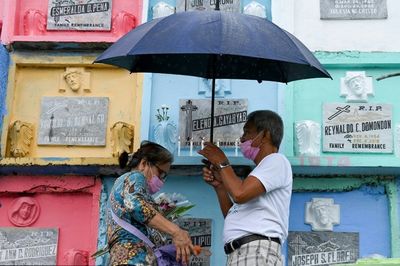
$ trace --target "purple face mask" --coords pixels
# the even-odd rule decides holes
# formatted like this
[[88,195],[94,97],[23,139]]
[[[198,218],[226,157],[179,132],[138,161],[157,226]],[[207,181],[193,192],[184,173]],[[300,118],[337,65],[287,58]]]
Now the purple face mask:
[[242,153],[244,157],[250,159],[250,160],[254,160],[256,156],[260,150],[260,148],[258,147],[252,147],[251,145],[253,141],[254,140],[248,140],[240,144],[240,148]]
[[151,179],[147,182],[149,187],[149,190],[150,194],[154,194],[158,192],[164,184],[163,181],[161,181],[159,177],[155,175],[153,175]]
[[255,139],[259,136],[258,135],[253,139],[251,139],[246,141],[242,143],[240,143],[240,148],[242,153],[244,157],[254,161],[255,158],[260,150],[260,148],[258,147],[253,147],[251,146],[254,140]]

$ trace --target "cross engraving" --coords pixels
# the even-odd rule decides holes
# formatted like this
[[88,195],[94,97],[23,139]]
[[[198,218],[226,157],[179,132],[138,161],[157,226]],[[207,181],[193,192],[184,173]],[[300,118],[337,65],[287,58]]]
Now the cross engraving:
[[192,137],[192,133],[193,119],[192,117],[193,111],[197,111],[198,109],[198,107],[194,105],[193,105],[191,100],[187,100],[185,105],[181,106],[181,110],[186,112],[186,118],[185,137],[186,141],[189,141]]

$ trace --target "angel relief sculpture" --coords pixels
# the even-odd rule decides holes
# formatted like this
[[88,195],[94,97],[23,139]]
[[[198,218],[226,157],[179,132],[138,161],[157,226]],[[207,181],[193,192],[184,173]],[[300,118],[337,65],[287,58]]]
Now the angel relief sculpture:
[[172,6],[162,1],[160,2],[159,2],[155,5],[154,5],[152,9],[153,13],[153,19],[159,18],[171,15],[175,13],[175,8]]
[[246,14],[256,16],[263,18],[266,18],[266,10],[265,6],[261,4],[256,1],[251,1],[250,3],[246,5],[243,9],[243,13]]
[[42,11],[34,9],[30,9],[28,10],[27,10],[24,16],[24,31],[25,35],[44,35],[46,31],[46,17]]
[[113,150],[112,155],[115,157],[117,157],[124,152],[130,153],[133,151],[134,137],[134,126],[124,122],[117,122],[112,126],[111,131],[112,139],[111,137],[112,149]]
[[127,12],[123,11],[121,11],[112,18],[112,27],[111,31],[114,35],[119,36],[121,36],[133,29],[136,25],[136,17],[133,15]]
[[165,105],[161,105],[161,110],[157,108],[157,112],[156,117],[158,121],[154,128],[154,138],[156,142],[166,148],[172,153],[174,153],[176,147],[177,137],[177,128],[175,124],[171,121],[169,121],[169,117],[168,113],[169,107]]
[[296,137],[298,145],[298,153],[301,155],[314,156],[318,156],[320,153],[320,136],[321,132],[320,125],[313,121],[307,120],[302,121],[298,121],[295,125]]
[[9,150],[9,154],[13,157],[24,157],[29,154],[32,142],[33,136],[33,125],[29,123],[24,122],[17,120],[11,124],[9,131],[9,141],[10,145]]

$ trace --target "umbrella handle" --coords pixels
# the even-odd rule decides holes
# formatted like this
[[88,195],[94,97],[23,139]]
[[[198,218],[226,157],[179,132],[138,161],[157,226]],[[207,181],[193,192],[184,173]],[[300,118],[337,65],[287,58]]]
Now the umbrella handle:
[[[211,116],[210,133],[210,142],[213,143],[213,139],[214,123],[214,114],[215,96],[215,78],[213,78],[212,81],[211,102]],[[218,0],[217,1],[218,3]]]

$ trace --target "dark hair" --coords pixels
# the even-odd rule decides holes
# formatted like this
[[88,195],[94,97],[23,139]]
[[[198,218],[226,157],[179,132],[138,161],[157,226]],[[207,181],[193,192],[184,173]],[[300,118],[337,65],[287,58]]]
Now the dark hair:
[[173,163],[173,156],[167,149],[160,145],[156,143],[148,141],[142,141],[140,148],[135,152],[131,154],[124,152],[119,156],[119,165],[122,169],[127,167],[129,168],[133,168],[137,167],[141,160],[143,159],[147,161],[152,164],[158,164]]
[[279,149],[283,137],[284,129],[283,122],[280,116],[276,113],[272,111],[268,110],[259,110],[250,113],[247,117],[247,121],[252,123],[255,125],[257,132],[261,132],[263,130],[270,132],[271,140],[273,145]]

